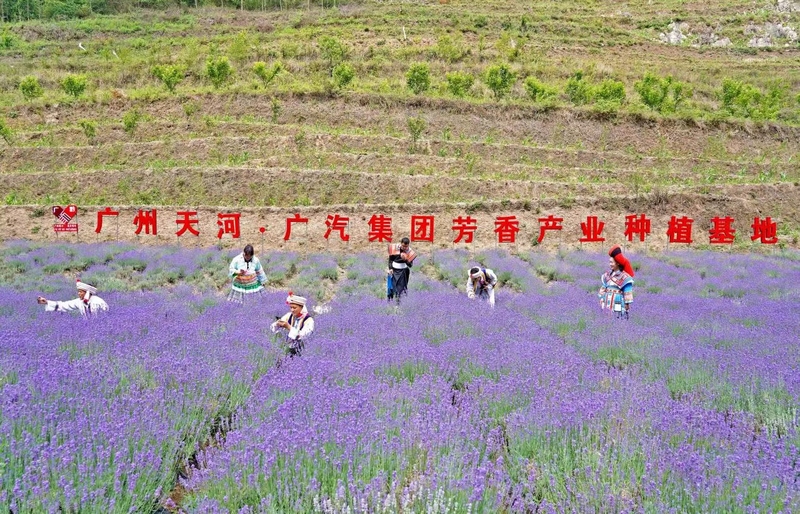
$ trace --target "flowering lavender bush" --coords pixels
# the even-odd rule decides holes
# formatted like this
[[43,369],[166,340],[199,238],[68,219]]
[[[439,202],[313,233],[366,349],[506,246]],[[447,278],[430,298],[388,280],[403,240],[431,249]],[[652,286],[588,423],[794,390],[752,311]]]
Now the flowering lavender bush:
[[[596,291],[608,257],[585,252],[512,256],[496,249],[472,256],[460,251],[435,252],[412,271],[411,292],[399,306],[385,302],[385,260],[382,255],[308,256],[275,253],[259,256],[270,274],[287,272],[263,301],[242,306],[223,301],[230,254],[213,250],[141,249],[115,245],[39,246],[14,241],[0,250],[0,476],[0,511],[150,512],[160,507],[188,512],[705,512],[790,512],[798,510],[798,397],[800,270],[798,254],[752,255],[688,252],[628,256],[637,270],[635,300],[630,320],[616,320],[598,309]],[[319,303],[333,296],[301,358],[277,360],[284,348],[267,326],[284,309],[285,288],[296,287]],[[31,290],[72,297],[73,262],[88,264],[82,272],[103,287],[112,311],[92,319],[42,311]],[[475,262],[506,274],[494,308],[466,300],[461,278]]]

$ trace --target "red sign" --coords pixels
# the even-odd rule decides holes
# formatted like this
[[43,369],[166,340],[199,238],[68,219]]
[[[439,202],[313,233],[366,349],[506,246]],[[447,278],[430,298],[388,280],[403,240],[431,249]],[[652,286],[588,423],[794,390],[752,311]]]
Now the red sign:
[[670,243],[684,243],[689,244],[693,242],[692,237],[692,225],[694,220],[685,216],[678,218],[673,215],[670,220],[667,233]]
[[137,227],[134,234],[139,235],[144,228],[146,234],[150,235],[152,229],[152,235],[157,235],[157,209],[149,210],[145,210],[139,209],[132,223]]
[[771,217],[767,217],[763,220],[759,217],[755,217],[752,225],[753,233],[750,240],[754,241],[759,238],[762,244],[775,244],[778,242],[777,233],[777,223],[772,221]]
[[727,216],[723,218],[717,217],[711,218],[712,226],[709,232],[709,242],[712,244],[731,244],[734,242],[736,229],[735,231],[732,226],[734,219]]
[[495,232],[497,235],[498,243],[515,243],[516,239],[516,235],[519,231],[519,222],[515,216],[498,216],[495,220]]
[[339,234],[341,240],[345,241],[349,241],[350,237],[345,231],[349,222],[349,217],[343,217],[338,214],[330,215],[329,213],[325,222],[327,229],[324,235],[324,239],[328,239],[332,231],[336,230]]
[[633,241],[634,235],[639,235],[640,242],[644,242],[646,235],[651,232],[651,220],[647,218],[645,214],[637,215],[630,215],[626,216],[626,222],[625,235],[628,241]]
[[538,219],[540,226],[540,230],[538,238],[536,243],[541,243],[545,236],[546,231],[553,230],[561,231],[563,228],[561,224],[563,222],[563,218],[558,218],[552,215],[548,215],[547,217]]
[[[734,218],[729,216],[716,216],[710,220],[709,240],[710,244],[732,244],[735,239]],[[669,220],[666,233],[669,243],[693,243],[692,231],[694,218],[673,216]],[[373,214],[367,223],[369,227],[368,242],[391,242],[393,237],[392,218],[382,214]],[[636,237],[642,243],[651,232],[651,220],[643,213],[626,215],[624,236],[631,242]],[[412,241],[434,242],[435,215],[412,215],[410,237]],[[763,219],[757,217],[753,219],[751,241],[759,240],[764,244],[776,244],[779,240],[777,233],[777,222],[768,217]],[[515,243],[520,230],[517,215],[495,217],[495,231],[498,243]],[[459,216],[452,220],[452,229],[455,235],[453,243],[473,243],[478,221],[470,216]],[[53,226],[54,232],[78,232],[78,223],[69,223],[77,217],[78,209],[74,204],[66,207],[54,206],[50,209],[59,222]],[[234,240],[241,237],[241,213],[217,213],[218,239],[228,233]],[[579,224],[583,236],[578,239],[580,243],[605,241],[603,234],[605,223],[592,214]],[[142,234],[157,235],[157,210],[138,209],[133,221],[136,236]],[[194,210],[176,211],[177,237],[188,233],[199,237],[198,211]],[[335,230],[342,241],[349,241],[350,218],[339,214],[328,214],[325,223],[327,228],[324,234],[326,240]],[[548,230],[564,231],[563,218],[549,215],[538,219],[540,225],[537,242],[542,243]],[[116,217],[120,214],[109,206],[97,211],[96,233],[102,233],[104,218]],[[307,224],[310,220],[297,213],[286,219],[286,230],[283,237],[285,241],[290,240],[292,225],[296,223]],[[259,227],[260,234],[265,234],[267,228]]]
[[411,215],[411,234],[410,241],[418,241],[433,242],[434,238],[434,216],[427,215],[423,216]]
[[103,221],[106,216],[110,216],[115,217],[119,215],[119,211],[114,211],[109,207],[107,207],[103,210],[97,212],[97,221],[95,229],[95,232],[99,234],[102,231]]
[[236,239],[240,238],[240,213],[218,213],[217,218],[217,225],[220,227],[217,236],[219,240],[225,234],[231,234],[232,238]]
[[61,222],[56,224],[52,227],[56,233],[63,232],[78,232],[78,223],[68,223],[77,216],[77,206],[73,205],[69,205],[63,209],[61,206],[53,206],[51,210],[54,216]]
[[286,219],[286,230],[283,239],[287,242],[291,236],[291,232],[292,224],[297,223],[308,223],[309,219],[301,217],[299,213],[295,213],[294,217]]
[[464,243],[473,243],[474,232],[477,230],[477,220],[476,220],[469,216],[465,217],[460,216],[453,220],[452,230],[459,232],[453,242],[458,243],[465,239]]
[[392,242],[392,218],[386,216],[382,214],[378,215],[373,214],[368,222],[370,229],[368,236],[369,242]]
[[195,226],[200,222],[197,218],[197,211],[179,211],[175,213],[177,217],[176,221],[176,225],[178,225],[178,229],[176,232],[176,237],[180,237],[187,231],[196,236],[199,236],[199,230]]
[[586,221],[581,223],[581,229],[584,236],[578,240],[583,243],[590,242],[601,242],[605,241],[605,238],[601,236],[605,223],[599,220],[597,216],[587,216]]

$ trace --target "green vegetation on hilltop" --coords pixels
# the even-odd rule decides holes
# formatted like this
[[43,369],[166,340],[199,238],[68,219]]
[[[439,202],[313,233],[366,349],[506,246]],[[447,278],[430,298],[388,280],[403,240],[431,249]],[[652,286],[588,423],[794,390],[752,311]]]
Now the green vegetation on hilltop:
[[[155,88],[160,80],[169,91],[188,96],[213,90],[240,92],[269,88],[285,93],[330,92],[331,78],[337,65],[349,60],[348,67],[340,68],[333,84],[351,84],[355,93],[462,98],[468,102],[506,102],[523,105],[541,100],[538,90],[546,87],[551,106],[608,112],[609,101],[596,99],[602,90],[611,95],[615,112],[673,114],[686,119],[751,118],[793,124],[800,123],[797,85],[800,66],[797,37],[790,31],[793,18],[728,1],[690,7],[682,3],[662,2],[634,2],[622,10],[607,4],[578,2],[537,3],[535,8],[500,0],[475,7],[463,1],[438,5],[352,3],[335,9],[307,3],[305,9],[270,10],[270,5],[259,3],[257,12],[196,9],[145,11],[115,16],[96,15],[71,21],[37,21],[7,24],[0,47],[1,105],[10,110],[26,100],[45,105],[66,101],[65,95],[81,96],[85,89],[88,102],[110,102],[116,90],[143,101],[161,98],[168,92]],[[725,81],[733,81],[771,100],[770,109],[720,109]],[[672,93],[666,107],[653,104],[653,88],[640,87],[662,78],[687,86]],[[681,44],[669,45],[659,40],[677,18],[687,23]],[[708,19],[731,41],[728,47],[713,47],[708,36]],[[762,50],[751,48],[751,35],[771,34],[773,46]],[[584,77],[597,91],[575,90],[575,76]],[[45,95],[31,95],[35,88],[19,86],[34,79],[40,83]],[[104,12],[103,2],[92,4],[92,13]],[[6,19],[21,19],[6,6]],[[786,31],[769,25],[786,20]]]

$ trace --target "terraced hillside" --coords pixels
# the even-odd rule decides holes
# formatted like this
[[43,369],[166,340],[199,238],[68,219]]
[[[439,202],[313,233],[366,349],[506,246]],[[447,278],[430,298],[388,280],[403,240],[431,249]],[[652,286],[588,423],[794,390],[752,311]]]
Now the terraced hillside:
[[[578,245],[587,215],[604,219],[606,240],[623,240],[626,215],[644,213],[652,219],[652,231],[643,247],[667,246],[667,229],[671,216],[694,218],[694,246],[708,245],[710,219],[727,215],[735,219],[736,245],[750,246],[754,217],[776,220],[780,244],[797,247],[800,230],[800,48],[795,30],[800,28],[800,6],[786,1],[513,2],[497,0],[476,6],[472,2],[410,3],[365,2],[261,12],[208,9],[137,13],[72,21],[7,24],[0,48],[0,168],[0,235],[4,238],[65,239],[78,236],[53,233],[49,206],[76,204],[83,214],[82,240],[135,239],[143,243],[176,242],[173,212],[193,208],[200,218],[200,235],[185,244],[240,245],[238,240],[217,237],[217,212],[242,212],[242,238],[266,237],[268,246],[351,249],[368,245],[369,217],[379,212],[392,216],[395,234],[408,233],[410,215],[436,215],[438,247],[452,245],[451,219],[468,214],[478,221],[474,246],[495,246],[494,223],[498,216],[516,215],[520,223],[517,246],[535,245],[542,217],[563,217],[563,231],[547,234],[542,246]],[[157,208],[162,216],[158,237],[136,236],[130,221],[141,208]],[[351,219],[349,243],[322,238],[328,213],[342,213]],[[297,212],[308,216],[312,224],[297,238],[283,242],[285,219]],[[95,212],[110,205],[121,213],[115,229],[95,235]],[[234,73],[214,84],[210,65],[225,61]],[[172,71],[174,93],[166,86]],[[252,67],[262,61],[261,77]]]

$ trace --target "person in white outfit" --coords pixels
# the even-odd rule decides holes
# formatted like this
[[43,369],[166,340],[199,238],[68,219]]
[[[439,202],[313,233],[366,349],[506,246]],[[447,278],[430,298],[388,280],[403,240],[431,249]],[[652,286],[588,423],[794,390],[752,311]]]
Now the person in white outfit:
[[476,267],[472,267],[468,273],[468,279],[466,285],[466,289],[468,298],[473,299],[477,297],[488,300],[489,304],[494,308],[495,302],[495,286],[497,285],[498,279],[494,271],[488,268]]
[[79,312],[84,316],[97,314],[100,312],[108,311],[109,307],[107,303],[96,294],[98,289],[77,279],[78,298],[67,301],[57,301],[49,300],[41,296],[37,298],[37,302],[46,306],[44,311],[53,311],[66,312],[75,311]]
[[290,292],[286,302],[290,308],[289,312],[271,324],[271,329],[273,333],[277,333],[282,330],[286,330],[287,354],[291,357],[300,356],[306,342],[313,332],[315,327],[313,317],[310,316],[306,306],[307,301],[304,297],[296,295]]

